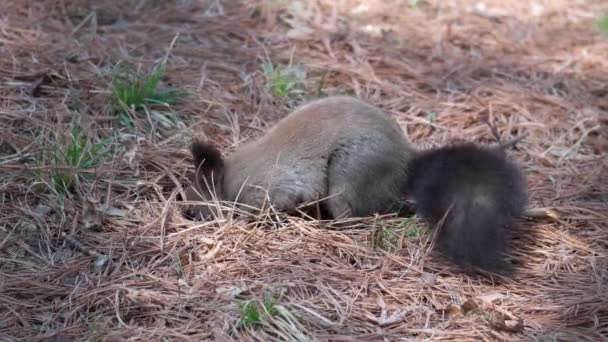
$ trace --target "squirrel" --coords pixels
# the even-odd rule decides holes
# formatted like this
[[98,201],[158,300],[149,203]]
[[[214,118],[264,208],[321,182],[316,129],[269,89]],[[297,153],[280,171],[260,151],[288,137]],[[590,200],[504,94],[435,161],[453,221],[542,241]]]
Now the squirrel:
[[[343,96],[335,96],[312,101],[300,107],[282,119],[263,136],[252,142],[241,146],[225,158],[217,147],[204,139],[193,139],[191,150],[196,171],[191,185],[186,192],[187,201],[208,201],[212,198],[237,203],[243,208],[261,208],[268,204],[278,211],[293,212],[303,204],[317,201],[329,218],[361,217],[398,212],[407,199],[412,199],[417,213],[438,230],[436,244],[439,252],[461,266],[499,273],[511,270],[504,260],[508,252],[509,231],[517,218],[523,214],[527,201],[524,178],[518,166],[507,158],[504,146],[486,147],[468,142],[420,151],[408,142],[396,120],[378,108],[359,99]],[[212,206],[201,204],[190,208],[189,213],[207,215],[212,212]]]

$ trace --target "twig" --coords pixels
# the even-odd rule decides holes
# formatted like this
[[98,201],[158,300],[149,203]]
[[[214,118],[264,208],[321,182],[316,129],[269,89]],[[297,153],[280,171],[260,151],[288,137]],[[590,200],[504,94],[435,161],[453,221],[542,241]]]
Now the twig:
[[530,208],[525,211],[524,216],[531,219],[543,219],[545,218],[558,219],[560,216],[559,212],[556,209],[552,208]]
[[518,143],[524,139],[528,136],[528,133],[525,133],[521,135],[509,140],[505,142],[500,143],[500,145],[499,145],[501,149],[505,150],[511,147],[513,147]]
[[95,264],[95,268],[96,272],[100,272],[109,259],[108,256],[91,249],[82,244],[82,243],[62,232],[61,235],[69,246],[78,251],[86,255],[95,257],[96,259]]

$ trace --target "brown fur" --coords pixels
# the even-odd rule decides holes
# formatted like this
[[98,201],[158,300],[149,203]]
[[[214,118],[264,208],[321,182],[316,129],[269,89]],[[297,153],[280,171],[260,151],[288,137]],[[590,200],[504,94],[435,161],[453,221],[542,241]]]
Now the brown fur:
[[331,217],[367,216],[376,213],[386,213],[395,211],[403,198],[407,180],[407,163],[417,153],[403,136],[400,126],[390,117],[379,109],[357,99],[346,97],[332,97],[314,101],[299,108],[280,121],[261,138],[238,148],[221,163],[217,161],[218,150],[203,142],[193,141],[194,162],[212,159],[211,167],[203,167],[193,183],[194,187],[187,191],[189,200],[208,200],[210,196],[208,189],[213,187],[219,200],[234,201],[256,209],[270,203],[278,211],[291,211],[301,204],[325,198],[322,204],[324,210]]

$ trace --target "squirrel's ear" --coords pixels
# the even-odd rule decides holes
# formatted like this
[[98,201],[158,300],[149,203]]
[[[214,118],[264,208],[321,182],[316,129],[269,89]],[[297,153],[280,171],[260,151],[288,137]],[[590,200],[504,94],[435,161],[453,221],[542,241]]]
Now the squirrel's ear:
[[191,151],[195,168],[196,168],[197,172],[203,175],[209,175],[211,172],[220,173],[224,166],[224,161],[221,153],[218,148],[204,138],[202,137],[194,137],[191,146]]

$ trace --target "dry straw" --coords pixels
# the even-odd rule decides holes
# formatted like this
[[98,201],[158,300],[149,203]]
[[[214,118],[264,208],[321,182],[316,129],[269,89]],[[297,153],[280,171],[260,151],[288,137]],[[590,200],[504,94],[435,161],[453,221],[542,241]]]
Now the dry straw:
[[[149,340],[286,340],[290,341],[503,340],[604,340],[608,338],[608,174],[607,169],[608,39],[593,26],[596,15],[608,9],[601,1],[245,1],[177,1],[166,4],[153,1],[39,1],[2,0],[0,8],[0,341]],[[316,94],[351,93],[373,102],[398,119],[410,140],[423,147],[460,139],[491,144],[495,138],[485,122],[492,122],[505,140],[524,133],[528,136],[509,152],[525,169],[533,207],[549,207],[556,216],[523,221],[513,257],[519,271],[510,279],[467,277],[430,252],[429,233],[418,219],[370,218],[335,229],[332,223],[282,216],[272,211],[253,219],[227,213],[213,221],[193,222],[181,217],[177,188],[192,171],[187,150],[189,129],[156,125],[154,132],[140,130],[153,118],[181,118],[193,131],[203,131],[227,151],[262,132],[293,106]],[[113,64],[124,61],[146,71],[167,59],[163,84],[182,88],[192,93],[185,103],[137,117],[135,133],[120,124],[111,106],[109,86]],[[113,138],[110,156],[86,169],[69,169],[80,174],[69,193],[58,193],[47,174],[54,166],[47,150],[75,119],[92,142]],[[306,89],[278,98],[267,80],[302,76]],[[284,65],[284,73],[268,75],[259,67],[262,60]]]

